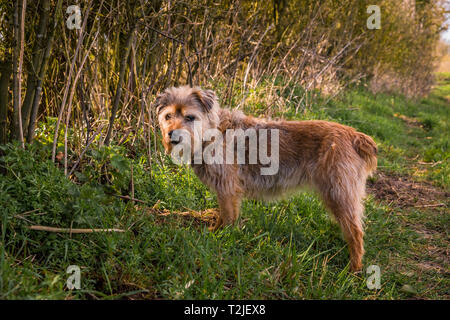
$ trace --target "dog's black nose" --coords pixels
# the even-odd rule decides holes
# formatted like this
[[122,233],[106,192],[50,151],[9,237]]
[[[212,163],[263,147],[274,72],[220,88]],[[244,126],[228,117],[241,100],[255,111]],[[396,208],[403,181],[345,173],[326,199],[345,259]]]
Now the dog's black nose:
[[172,137],[174,130],[172,130],[168,132],[168,134],[171,144],[175,145],[179,143],[181,141],[176,140],[172,140]]

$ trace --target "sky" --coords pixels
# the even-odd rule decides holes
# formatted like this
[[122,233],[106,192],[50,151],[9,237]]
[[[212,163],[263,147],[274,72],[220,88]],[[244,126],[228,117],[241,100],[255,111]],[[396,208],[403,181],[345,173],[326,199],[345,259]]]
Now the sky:
[[442,33],[441,36],[442,39],[446,42],[450,44],[450,29],[446,30],[448,31]]
[[441,37],[443,40],[449,44],[450,44],[450,27],[447,31],[443,32],[442,31]]
[[445,41],[450,44],[450,14],[447,14],[447,18],[446,23],[448,27],[448,28],[445,32],[441,33],[441,38]]

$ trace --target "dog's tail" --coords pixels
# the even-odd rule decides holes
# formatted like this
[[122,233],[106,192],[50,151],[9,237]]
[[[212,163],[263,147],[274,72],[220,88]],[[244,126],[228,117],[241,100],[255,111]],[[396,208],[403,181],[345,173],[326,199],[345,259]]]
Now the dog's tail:
[[368,173],[371,174],[376,169],[377,165],[377,157],[376,157],[378,149],[376,144],[372,138],[367,135],[363,134],[364,133],[357,132],[355,138],[353,142],[353,146],[355,150],[366,163],[366,168]]

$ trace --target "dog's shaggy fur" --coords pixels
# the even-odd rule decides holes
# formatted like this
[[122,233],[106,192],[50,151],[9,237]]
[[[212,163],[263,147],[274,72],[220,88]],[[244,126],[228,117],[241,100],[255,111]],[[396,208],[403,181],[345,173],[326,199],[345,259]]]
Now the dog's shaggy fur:
[[[279,169],[276,175],[260,175],[261,164],[192,164],[193,170],[202,182],[216,192],[220,209],[219,217],[214,229],[234,223],[239,215],[241,200],[245,198],[272,199],[307,185],[317,191],[326,206],[339,224],[349,247],[352,271],[361,270],[364,251],[363,242],[363,200],[365,196],[365,185],[367,177],[376,169],[377,161],[376,155],[377,149],[376,145],[370,137],[347,126],[327,121],[272,121],[245,116],[242,112],[219,108],[218,100],[213,91],[185,86],[167,89],[156,98],[156,107],[165,149],[170,152],[175,142],[171,140],[172,131],[179,129],[187,129],[194,140],[193,119],[201,122],[202,130],[215,128],[224,133],[228,129],[243,129],[254,128],[257,132],[261,129],[279,129]],[[224,143],[232,143],[224,138]]]

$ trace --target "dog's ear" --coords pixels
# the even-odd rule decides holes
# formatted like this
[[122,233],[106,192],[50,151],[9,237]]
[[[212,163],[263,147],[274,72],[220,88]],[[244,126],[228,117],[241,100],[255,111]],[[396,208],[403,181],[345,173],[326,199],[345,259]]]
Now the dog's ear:
[[204,108],[205,112],[210,112],[214,107],[218,105],[218,99],[214,91],[210,90],[203,90],[199,89],[194,91],[193,94],[196,99],[201,105]]
[[166,98],[166,93],[164,92],[159,94],[158,94],[153,105],[153,108],[155,108],[156,114],[157,115],[158,115],[162,108],[166,106],[165,102]]

